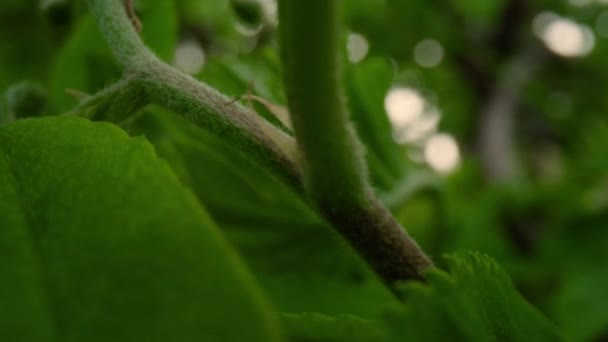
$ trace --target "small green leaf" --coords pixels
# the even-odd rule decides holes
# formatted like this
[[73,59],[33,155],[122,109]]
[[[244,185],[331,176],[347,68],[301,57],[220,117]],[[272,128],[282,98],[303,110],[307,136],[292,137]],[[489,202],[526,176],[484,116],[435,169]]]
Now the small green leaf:
[[489,257],[474,253],[461,257],[450,257],[448,261],[450,270],[449,274],[439,270],[432,270],[428,275],[428,284],[412,283],[404,285],[405,310],[395,313],[388,319],[395,341],[402,341],[406,338],[414,341],[563,341],[556,328],[533,307],[522,298],[513,285],[508,275]]
[[157,158],[151,145],[141,138],[130,138],[113,125],[93,123],[72,117],[19,120],[0,129],[0,271],[3,280],[0,284],[0,330],[5,341],[279,341],[277,327],[262,297],[234,251],[230,249],[211,220],[189,192],[183,188],[168,166]]

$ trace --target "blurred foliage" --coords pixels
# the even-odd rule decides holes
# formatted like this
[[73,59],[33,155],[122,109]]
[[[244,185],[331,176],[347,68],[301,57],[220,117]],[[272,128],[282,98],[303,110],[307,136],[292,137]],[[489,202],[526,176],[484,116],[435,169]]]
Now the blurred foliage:
[[[435,271],[428,284],[406,285],[404,310],[360,258],[301,197],[219,138],[158,107],[150,107],[120,126],[133,136],[144,135],[211,216],[276,310],[289,338],[295,341],[371,341],[399,336],[422,340],[460,340],[553,340],[553,323],[573,341],[604,341],[608,335],[608,158],[608,66],[608,35],[600,20],[608,14],[608,6],[600,1],[543,0],[459,0],[453,1],[343,0],[344,80],[349,109],[365,150],[373,185],[398,219],[447,272]],[[81,0],[4,0],[0,2],[0,126],[24,116],[57,115],[70,111],[82,98],[106,88],[121,78],[120,70]],[[184,41],[195,41],[204,52],[204,67],[193,76],[236,99],[247,94],[257,95],[276,105],[285,106],[272,1],[237,0],[136,0],[136,10],[143,22],[142,39],[162,60],[178,65],[176,51]],[[435,172],[425,163],[423,142],[397,144],[385,108],[385,96],[392,87],[416,88],[428,105],[442,113],[437,129],[455,137],[461,152],[460,166],[448,175]],[[501,154],[485,161],[480,136],[493,99],[502,96],[512,61],[518,59],[533,66],[522,82],[506,92],[515,102],[508,114],[514,125],[509,147],[515,151],[523,176],[499,181],[485,170],[484,163],[501,161]],[[550,12],[587,26],[593,36],[592,50],[585,56],[567,58],[554,53],[533,30],[538,14]],[[516,294],[504,272],[484,257],[466,257],[446,262],[440,255],[477,250],[497,260],[512,277],[515,287],[552,322],[546,322]],[[442,58],[434,68],[421,66],[414,53],[419,42],[431,39],[441,44]],[[351,32],[364,35],[370,48],[361,62],[349,62],[346,43]],[[280,126],[272,111],[258,102],[241,101]],[[496,317],[512,320],[499,323]]]

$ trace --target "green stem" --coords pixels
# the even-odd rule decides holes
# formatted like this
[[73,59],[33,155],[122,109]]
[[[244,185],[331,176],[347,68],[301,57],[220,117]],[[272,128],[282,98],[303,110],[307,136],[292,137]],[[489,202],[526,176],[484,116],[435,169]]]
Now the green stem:
[[290,112],[298,143],[303,153],[305,168],[305,179],[306,185],[314,200],[322,206],[330,205],[359,206],[366,203],[371,191],[365,180],[366,170],[360,146],[351,123],[349,122],[340,81],[338,46],[339,41],[338,2],[334,0],[319,0],[301,1],[285,0],[280,2],[279,11],[281,47],[285,85]]
[[99,27],[102,33],[110,47],[118,62],[126,69],[136,66],[146,60],[154,59],[153,55],[144,45],[140,38],[126,12],[123,0],[88,0],[89,7],[96,19]]
[[141,89],[137,94],[138,98],[165,107],[183,115],[193,123],[209,129],[234,145],[248,153],[260,163],[274,171],[298,190],[301,185],[301,176],[297,161],[297,145],[293,139],[255,113],[215,90],[159,60],[143,43],[137,33],[125,9],[123,0],[87,0],[92,13],[95,17],[99,27],[116,58],[127,73],[126,78],[130,83],[128,88]]
[[366,259],[390,287],[397,281],[409,279],[423,279],[423,271],[433,265],[415,242],[395,220],[390,213],[374,195],[369,184],[360,142],[349,119],[345,104],[341,85],[339,52],[338,48],[340,41],[339,0],[279,0],[279,26],[285,87],[287,91],[288,105],[296,136],[304,161],[303,165],[306,189],[324,215],[340,232]]

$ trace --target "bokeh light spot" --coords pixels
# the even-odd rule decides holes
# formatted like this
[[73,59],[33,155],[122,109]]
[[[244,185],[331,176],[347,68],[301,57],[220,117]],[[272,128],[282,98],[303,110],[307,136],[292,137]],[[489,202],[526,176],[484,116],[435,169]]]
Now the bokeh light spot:
[[444,56],[444,50],[442,46],[438,41],[431,39],[426,39],[421,41],[415,46],[414,53],[414,59],[416,63],[423,67],[430,68],[438,66],[441,62]]
[[347,47],[348,57],[351,62],[356,63],[360,62],[367,56],[369,49],[369,44],[367,39],[363,35],[356,33],[349,33],[347,40]]
[[201,45],[197,41],[189,39],[190,40],[185,40],[179,43],[174,54],[174,64],[177,68],[186,73],[191,75],[199,73],[203,68],[206,59],[204,51]]
[[595,38],[591,29],[572,20],[566,18],[562,18],[558,16],[553,17],[549,14],[541,13],[535,21],[535,32],[541,31],[540,36],[547,48],[556,54],[565,57],[578,57],[587,55],[591,52],[595,44]]
[[394,128],[399,129],[410,125],[420,117],[424,111],[425,107],[425,100],[415,89],[400,87],[391,89],[385,97],[384,105],[390,121],[393,125]]
[[451,135],[443,133],[438,133],[427,140],[424,150],[424,156],[426,161],[432,169],[440,173],[446,174],[454,170],[460,164],[460,153],[457,142]]

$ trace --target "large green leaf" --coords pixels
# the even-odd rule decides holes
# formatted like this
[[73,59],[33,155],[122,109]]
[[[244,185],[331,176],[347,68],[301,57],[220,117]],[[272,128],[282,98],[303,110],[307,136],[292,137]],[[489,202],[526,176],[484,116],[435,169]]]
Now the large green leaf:
[[0,330],[5,341],[279,341],[276,325],[262,297],[234,251],[230,249],[214,224],[190,193],[184,189],[168,166],[157,158],[151,145],[141,138],[130,138],[119,129],[109,124],[95,124],[80,118],[62,117],[18,121],[0,129],[0,271]]
[[254,272],[260,284],[279,310],[286,312],[317,312],[330,315],[348,313],[370,318],[397,304],[396,300],[345,242],[295,193],[241,152],[228,145],[214,135],[191,124],[172,113],[161,112],[156,109],[141,118],[134,132],[143,131],[154,144],[159,154],[168,160],[182,180],[191,186],[199,199],[218,223]]
[[405,309],[398,313],[392,314],[389,320],[394,341],[403,341],[406,337],[413,341],[558,341],[562,340],[556,328],[533,307],[524,300],[514,287],[509,277],[491,258],[473,252],[463,257],[450,257],[449,262],[450,274],[436,269],[428,273],[428,284],[410,283],[405,285],[404,290]]

